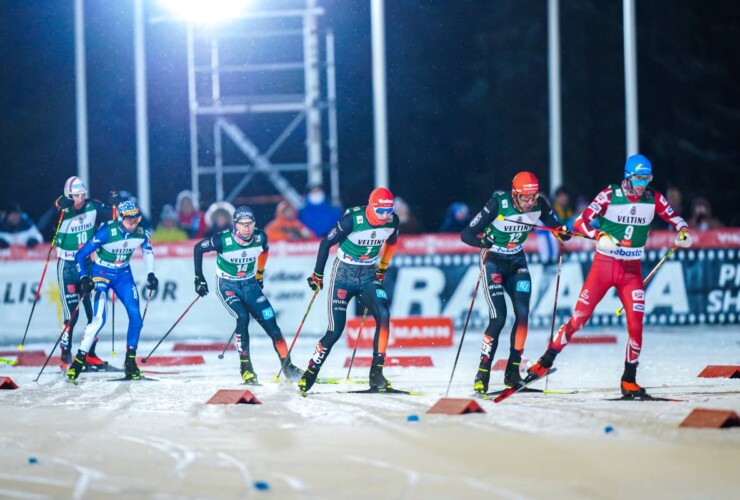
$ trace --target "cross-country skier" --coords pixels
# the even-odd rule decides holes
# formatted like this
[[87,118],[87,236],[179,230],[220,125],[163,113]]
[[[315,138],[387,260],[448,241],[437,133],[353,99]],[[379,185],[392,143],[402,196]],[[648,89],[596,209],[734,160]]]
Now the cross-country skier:
[[288,348],[276,320],[275,312],[269,301],[262,292],[265,267],[269,253],[269,246],[265,233],[256,227],[255,217],[251,207],[241,206],[235,209],[233,217],[233,228],[222,231],[197,243],[194,248],[195,280],[195,291],[202,297],[208,293],[208,286],[203,274],[202,263],[204,253],[217,251],[217,295],[230,314],[236,319],[235,337],[240,360],[240,368],[242,379],[248,384],[258,384],[258,379],[251,361],[248,328],[251,314],[270,337],[281,363],[285,363],[284,372],[289,379],[298,380],[303,372],[288,359]]
[[[686,249],[693,243],[685,220],[677,215],[662,194],[648,186],[654,176],[651,162],[644,156],[639,154],[628,157],[624,170],[624,178],[620,184],[613,184],[602,190],[575,222],[574,229],[597,240],[596,251],[590,271],[581,290],[572,315],[565,324],[560,327],[553,341],[538,362],[529,369],[528,380],[544,376],[553,364],[555,358],[569,342],[574,333],[587,322],[597,305],[611,287],[616,287],[618,295],[624,307],[629,338],[626,350],[625,366],[621,381],[621,392],[626,397],[643,397],[647,392],[636,383],[636,371],[642,344],[643,323],[645,310],[645,297],[640,259],[643,255],[651,224],[656,214],[678,231],[674,245]],[[600,223],[598,231],[591,226],[597,219]]]
[[535,175],[525,170],[514,175],[511,192],[497,191],[461,234],[461,239],[467,244],[481,249],[481,273],[487,289],[486,297],[488,302],[490,319],[489,324],[484,333],[480,362],[474,382],[474,391],[484,395],[488,390],[491,366],[498,344],[500,332],[504,328],[507,313],[504,292],[511,298],[515,317],[510,339],[510,352],[504,376],[504,385],[511,386],[521,381],[519,369],[527,335],[531,282],[523,243],[539,219],[547,226],[562,231],[552,233],[563,242],[571,238],[547,201],[539,195],[539,183]]
[[[64,330],[61,342],[61,370],[66,373],[72,361],[71,347],[73,340],[73,330],[79,316],[79,303],[81,296],[79,277],[75,261],[76,252],[93,236],[96,229],[103,223],[113,219],[114,208],[97,200],[87,199],[87,191],[85,183],[78,177],[72,176],[64,183],[64,193],[55,200],[55,208],[64,214],[56,236],[57,274],[64,318]],[[96,336],[85,360],[85,369],[98,370],[105,370],[108,364],[96,355],[95,348],[98,340]],[[89,323],[92,319],[92,310],[90,297],[86,295],[82,303]],[[91,264],[89,258],[84,265],[89,272]],[[71,311],[76,311],[73,316]]]
[[[67,373],[68,380],[74,381],[78,378],[86,356],[94,340],[106,321],[107,289],[112,289],[126,309],[129,321],[127,336],[127,348],[124,366],[125,379],[137,380],[141,378],[141,373],[136,363],[136,351],[143,323],[140,312],[138,291],[130,267],[130,259],[136,248],[141,247],[147,272],[147,288],[152,291],[158,288],[158,280],[154,273],[154,256],[149,237],[150,230],[141,225],[141,212],[135,203],[129,200],[119,203],[117,220],[106,222],[77,253],[75,259],[80,279],[80,288],[83,294],[88,293],[92,294],[93,319],[87,326],[83,335],[80,347]],[[92,252],[96,252],[91,270],[86,268],[86,259]]]
[[340,338],[345,326],[347,306],[352,297],[356,297],[375,319],[376,327],[369,381],[370,387],[381,391],[391,389],[391,383],[382,375],[389,334],[390,317],[388,296],[382,285],[397,242],[399,219],[394,213],[394,197],[388,189],[379,186],[371,192],[368,205],[350,208],[340,219],[332,230],[321,241],[313,274],[306,280],[314,292],[323,288],[324,269],[332,246],[338,244],[337,256],[330,274],[328,304],[329,325],[326,333],[320,340],[304,374],[298,385],[304,395],[315,382],[319,371],[336,341]]

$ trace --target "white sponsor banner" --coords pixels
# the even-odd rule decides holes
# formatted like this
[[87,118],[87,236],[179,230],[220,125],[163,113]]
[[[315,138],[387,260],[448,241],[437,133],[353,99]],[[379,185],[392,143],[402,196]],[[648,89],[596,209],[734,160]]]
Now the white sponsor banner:
[[[306,283],[315,263],[315,258],[310,256],[271,257],[266,267],[264,292],[276,312],[278,324],[290,343],[310,302],[312,292]],[[159,340],[195,298],[193,262],[191,258],[158,258],[154,266],[160,287],[152,297],[142,332],[141,340]],[[16,344],[21,341],[32,307],[36,289],[43,267],[43,261],[16,261],[0,263],[0,343]],[[215,258],[207,255],[204,259],[204,272],[211,292],[194,305],[169,336],[168,340],[191,338],[226,341],[233,332],[235,321],[216,296]],[[35,308],[26,342],[40,341],[55,341],[61,330],[63,318],[59,286],[56,274],[56,263],[53,259],[49,265],[38,302]],[[300,336],[322,336],[327,326],[326,289],[316,297]],[[142,259],[133,259],[132,264],[133,275],[140,291],[140,307],[143,314],[147,296],[145,268]],[[128,323],[125,308],[118,302],[116,306],[116,341],[124,342]],[[107,323],[101,332],[101,338],[107,343],[112,330],[111,300],[108,304]],[[79,339],[87,320],[83,310],[75,328],[75,342]],[[265,333],[255,320],[250,325],[250,335],[260,335]],[[347,315],[354,316],[354,306]]]

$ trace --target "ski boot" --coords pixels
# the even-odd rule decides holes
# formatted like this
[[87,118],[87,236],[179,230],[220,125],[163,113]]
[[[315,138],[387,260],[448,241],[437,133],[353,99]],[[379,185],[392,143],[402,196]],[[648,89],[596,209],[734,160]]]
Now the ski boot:
[[91,349],[87,354],[85,358],[85,364],[82,371],[100,372],[107,371],[108,362],[103,360],[97,356],[96,351],[96,346],[98,342],[97,337],[92,345]]
[[308,391],[309,391],[316,381],[318,373],[318,370],[309,363],[309,365],[303,373],[301,378],[298,383],[298,387],[301,395],[305,397]]
[[485,395],[488,391],[489,382],[490,376],[490,364],[487,365],[481,362],[475,377],[473,389],[477,394]]
[[68,381],[72,383],[77,384],[77,379],[83,367],[85,355],[82,351],[78,351],[77,355],[75,356],[73,361],[70,367],[67,371],[66,374]]
[[528,374],[524,381],[525,383],[545,376],[553,364],[558,352],[551,348],[548,349],[535,364],[530,367],[527,371]]
[[[304,372],[300,369],[294,365],[289,358],[286,364],[283,371],[286,377],[291,381],[299,381],[302,377]],[[281,360],[281,363],[285,361]]]
[[136,360],[136,348],[127,348],[125,360],[124,365],[124,375],[126,380],[140,380],[142,376],[141,372],[137,365]]
[[61,346],[60,367],[62,372],[66,373],[72,363],[72,356],[70,347]]
[[369,384],[371,389],[377,389],[380,393],[392,388],[391,383],[383,376],[383,370],[385,355],[380,353],[375,353],[373,357],[372,363],[369,376]]
[[247,356],[244,357],[240,356],[240,370],[241,376],[244,382],[248,385],[259,385],[259,382],[251,362],[250,358]]
[[522,379],[520,373],[520,368],[521,358],[514,360],[511,356],[507,363],[504,375],[504,385],[508,387],[513,387],[521,383]]
[[627,398],[639,398],[648,395],[645,389],[636,383],[636,375],[637,363],[625,363],[625,368],[621,380],[620,388],[623,396]]

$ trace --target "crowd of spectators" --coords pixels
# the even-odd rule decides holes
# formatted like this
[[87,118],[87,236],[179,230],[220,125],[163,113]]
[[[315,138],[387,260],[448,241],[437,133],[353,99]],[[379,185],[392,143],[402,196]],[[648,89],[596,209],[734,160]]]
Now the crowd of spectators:
[[[172,204],[165,204],[159,212],[156,225],[152,225],[145,215],[144,225],[152,228],[152,242],[176,242],[209,237],[232,226],[232,215],[235,209],[231,203],[223,201],[213,203],[203,212],[196,196],[190,190],[182,190]],[[343,214],[343,209],[332,204],[321,186],[313,185],[306,191],[303,207],[294,207],[286,199],[277,203],[273,219],[260,224],[266,233],[269,241],[287,241],[308,240],[325,236]],[[51,210],[40,218],[38,227],[18,203],[10,202],[0,208],[0,250],[16,244],[33,248],[44,240],[42,233],[52,235],[55,210]],[[699,196],[692,200],[688,212],[681,190],[676,186],[670,186],[663,192],[675,212],[685,218],[693,230],[701,231],[726,227],[713,213],[709,199]],[[592,199],[582,195],[573,198],[567,187],[558,187],[550,198],[553,209],[570,230],[576,218],[585,210]],[[467,204],[456,200],[447,207],[443,221],[436,231],[440,233],[460,233],[474,215]],[[396,196],[395,211],[399,218],[401,234],[418,234],[429,231],[429,227],[417,218],[407,202],[402,196]],[[556,257],[557,245],[552,241],[547,231],[537,237],[543,258],[549,259]],[[655,229],[667,229],[671,227],[657,216],[653,224]],[[121,190],[118,194],[120,201],[137,199],[129,192]]]

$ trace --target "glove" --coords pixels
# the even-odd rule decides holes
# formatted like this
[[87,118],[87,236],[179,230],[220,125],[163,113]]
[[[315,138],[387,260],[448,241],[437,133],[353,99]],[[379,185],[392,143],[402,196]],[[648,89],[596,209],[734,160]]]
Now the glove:
[[152,291],[157,290],[158,286],[158,280],[154,274],[155,273],[149,273],[147,277],[147,289],[152,290]]
[[203,297],[209,293],[208,285],[204,277],[200,276],[195,276],[195,292],[201,297]]
[[386,276],[387,270],[388,269],[383,269],[377,268],[375,272],[377,278],[380,282],[382,285],[384,282],[384,280]]
[[81,276],[80,281],[79,287],[81,295],[86,295],[90,293],[94,288],[94,284],[92,280],[89,276]]
[[261,290],[262,289],[263,289],[264,284],[263,282],[264,270],[260,271],[261,270],[257,270],[255,276],[257,283]]
[[693,242],[692,238],[687,229],[682,229],[677,235],[675,242],[675,246],[683,248],[689,248]]
[[616,239],[607,233],[602,232],[598,234],[597,243],[597,249],[607,253],[612,252],[618,249],[618,243]]
[[321,274],[314,272],[311,276],[306,279],[310,288],[315,292],[323,288],[323,274]]
[[562,243],[566,242],[572,238],[570,232],[565,225],[564,225],[557,229],[558,232],[553,232],[554,235],[556,239],[557,239]]
[[28,249],[32,249],[36,247],[39,243],[39,241],[34,238],[30,238],[27,242],[26,244],[28,248]]
[[71,208],[74,204],[74,200],[63,195],[62,195],[57,198],[55,203],[56,207],[58,210],[62,210],[67,208]]

